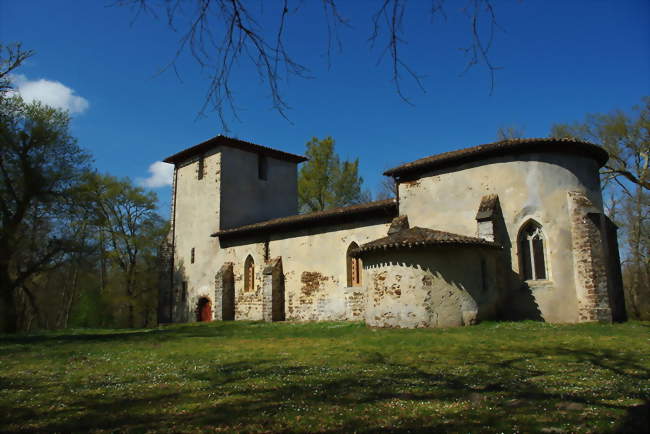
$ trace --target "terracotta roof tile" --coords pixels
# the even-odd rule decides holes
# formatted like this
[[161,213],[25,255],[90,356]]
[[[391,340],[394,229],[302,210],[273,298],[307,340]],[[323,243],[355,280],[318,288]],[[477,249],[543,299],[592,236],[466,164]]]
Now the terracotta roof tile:
[[289,153],[275,149],[245,141],[221,135],[219,135],[186,149],[166,158],[163,161],[167,163],[178,163],[192,157],[206,152],[218,146],[227,146],[251,152],[258,153],[274,158],[288,161],[296,163],[307,161],[307,158],[303,156]]
[[461,235],[425,228],[413,227],[376,240],[362,245],[351,253],[355,256],[360,256],[369,251],[403,248],[408,248],[438,245],[461,246],[472,246],[501,249],[501,245],[497,243],[485,240],[480,238]]
[[212,237],[229,238],[262,233],[284,232],[317,225],[321,225],[354,220],[361,217],[372,216],[386,216],[386,218],[393,218],[397,213],[397,202],[393,199],[389,199],[356,205],[336,208],[328,210],[279,218],[229,229],[225,229],[212,234]]
[[451,167],[470,162],[496,156],[522,153],[527,152],[557,152],[586,155],[595,159],[601,167],[606,163],[609,157],[607,152],[603,148],[592,143],[566,138],[527,138],[525,139],[512,139],[495,142],[434,155],[395,167],[383,173],[387,176],[396,176],[411,175],[438,168]]

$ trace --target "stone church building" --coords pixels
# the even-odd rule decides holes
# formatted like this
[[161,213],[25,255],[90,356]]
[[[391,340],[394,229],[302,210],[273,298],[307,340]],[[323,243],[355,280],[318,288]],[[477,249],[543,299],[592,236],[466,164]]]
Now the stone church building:
[[609,157],[601,147],[581,141],[548,138],[504,140],[427,157],[389,169],[383,174],[394,178],[398,193],[396,198],[306,214],[297,214],[297,167],[307,158],[220,135],[164,159],[175,166],[167,268],[164,272],[159,309],[160,323],[219,320],[313,321],[326,320],[354,320],[380,327],[442,327],[468,325],[487,319],[531,319],[559,323],[625,320],[625,313],[615,225],[604,214],[598,173]]

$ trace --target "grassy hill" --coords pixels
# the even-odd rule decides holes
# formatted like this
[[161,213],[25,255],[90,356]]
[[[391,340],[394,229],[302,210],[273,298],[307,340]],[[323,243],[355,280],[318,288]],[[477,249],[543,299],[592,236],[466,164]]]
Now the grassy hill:
[[441,431],[468,432],[589,432],[636,431],[646,426],[650,387],[650,323],[555,325],[539,323],[488,323],[466,328],[405,330],[368,328],[358,323],[298,323],[218,322],[207,324],[178,325],[149,330],[74,330],[26,335],[0,335],[0,431],[83,431],[260,432],[297,431],[312,432],[389,430],[394,432]]

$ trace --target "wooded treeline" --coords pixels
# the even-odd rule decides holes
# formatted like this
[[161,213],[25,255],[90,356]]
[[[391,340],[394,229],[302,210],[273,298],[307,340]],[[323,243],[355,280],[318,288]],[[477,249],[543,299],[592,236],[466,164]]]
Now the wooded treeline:
[[68,113],[36,102],[28,104],[12,91],[10,72],[30,55],[17,44],[0,47],[0,180],[0,330],[6,332],[73,327],[140,327],[156,325],[158,271],[157,254],[167,232],[167,224],[156,212],[157,196],[134,185],[131,181],[97,173],[91,166],[90,155],[81,148],[70,134],[70,118]]

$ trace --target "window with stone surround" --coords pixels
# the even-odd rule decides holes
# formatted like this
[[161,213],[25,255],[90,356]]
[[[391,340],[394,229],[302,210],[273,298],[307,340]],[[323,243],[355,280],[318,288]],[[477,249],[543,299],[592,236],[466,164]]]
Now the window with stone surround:
[[254,270],[254,260],[250,254],[246,259],[244,266],[244,291],[252,291],[254,288],[255,277]]
[[519,269],[521,277],[525,280],[547,280],[547,270],[545,254],[545,237],[540,224],[533,220],[529,220],[522,228],[519,233],[518,240]]
[[360,258],[356,258],[351,256],[352,250],[358,248],[357,243],[353,242],[349,245],[346,255],[347,275],[347,281],[348,287],[361,286],[362,264]]

